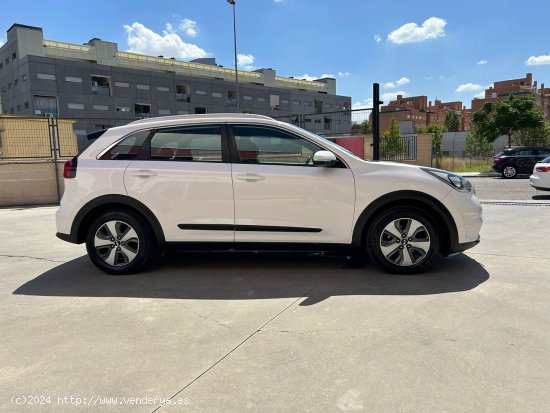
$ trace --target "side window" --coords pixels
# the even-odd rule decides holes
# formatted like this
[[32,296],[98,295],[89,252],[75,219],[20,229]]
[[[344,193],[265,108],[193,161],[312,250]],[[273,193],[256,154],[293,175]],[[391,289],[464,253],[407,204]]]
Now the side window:
[[127,137],[117,144],[104,154],[101,158],[103,160],[134,160],[140,151],[150,132],[149,130],[144,130],[135,133]]
[[222,141],[221,126],[196,126],[192,127],[182,127],[163,129],[156,132],[151,141],[151,160],[164,161],[189,161],[212,162],[222,162]]
[[251,163],[277,165],[289,165],[312,166],[313,153],[323,149],[322,148],[304,139],[288,133],[267,127],[255,126],[246,126],[233,126],[237,149],[242,163]]
[[546,156],[550,155],[550,150],[546,149],[539,149],[538,152],[539,155]]
[[515,155],[518,156],[531,156],[535,155],[535,151],[531,150],[527,150],[525,149],[523,150],[517,151]]

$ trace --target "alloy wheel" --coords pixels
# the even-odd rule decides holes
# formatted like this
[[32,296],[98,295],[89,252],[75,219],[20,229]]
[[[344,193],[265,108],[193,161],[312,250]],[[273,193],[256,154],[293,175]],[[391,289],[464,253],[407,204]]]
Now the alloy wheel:
[[386,259],[393,264],[404,267],[415,265],[423,261],[426,257],[431,245],[430,234],[424,225],[417,220],[410,218],[399,218],[389,223],[383,230],[380,237],[380,248],[382,253]]
[[118,267],[130,264],[136,257],[138,253],[140,244],[138,235],[134,228],[125,222],[117,220],[111,220],[100,226],[96,232],[93,241],[95,249],[99,258],[109,265]]
[[516,171],[515,167],[511,166],[506,166],[503,171],[503,175],[507,178],[512,178],[516,175],[517,171]]

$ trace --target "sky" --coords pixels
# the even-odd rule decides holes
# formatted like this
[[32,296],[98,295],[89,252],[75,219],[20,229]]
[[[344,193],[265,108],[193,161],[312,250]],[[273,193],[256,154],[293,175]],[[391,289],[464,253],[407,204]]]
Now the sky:
[[[535,80],[550,86],[550,28],[547,22],[550,11],[550,0],[463,0],[459,2],[448,0],[339,0],[236,0],[237,53],[240,68],[247,70],[269,67],[275,69],[278,75],[310,79],[328,76],[336,78],[337,94],[352,97],[353,108],[370,107],[372,100],[372,85],[375,81],[381,85],[381,99],[386,103],[398,94],[406,96],[427,95],[429,100],[460,101],[469,108],[472,99],[495,81],[524,77],[529,71]],[[95,37],[118,43],[119,50],[190,60],[199,57],[215,57],[218,64],[234,68],[233,24],[232,7],[226,0],[96,0],[89,2],[75,0],[25,1],[0,0],[0,44],[6,41],[6,31],[14,23],[43,27],[45,39],[82,44]]]

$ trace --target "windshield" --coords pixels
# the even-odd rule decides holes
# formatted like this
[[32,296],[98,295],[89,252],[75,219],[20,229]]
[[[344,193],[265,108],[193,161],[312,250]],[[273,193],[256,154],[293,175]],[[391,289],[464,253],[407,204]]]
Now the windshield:
[[322,141],[328,146],[335,148],[340,151],[345,153],[359,160],[365,160],[363,159],[347,149],[330,140],[323,136],[309,131],[292,124],[284,124],[290,127],[301,133],[305,133],[305,134],[313,137]]

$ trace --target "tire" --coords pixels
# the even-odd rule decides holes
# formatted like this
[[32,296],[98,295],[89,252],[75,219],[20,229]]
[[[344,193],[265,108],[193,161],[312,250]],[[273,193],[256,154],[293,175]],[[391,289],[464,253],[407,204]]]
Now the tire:
[[517,167],[514,165],[509,165],[505,166],[501,174],[503,178],[507,179],[511,179],[516,177],[518,173]]
[[127,211],[110,211],[100,216],[94,220],[88,229],[86,239],[86,248],[91,261],[100,269],[109,274],[118,275],[132,274],[142,271],[155,262],[158,255],[158,251],[152,230],[143,217]]
[[415,208],[399,207],[394,207],[376,216],[367,232],[366,243],[367,253],[373,262],[382,269],[390,273],[405,274],[412,274],[425,271],[431,266],[433,259],[439,252],[439,236],[438,229],[433,220],[421,210]]

